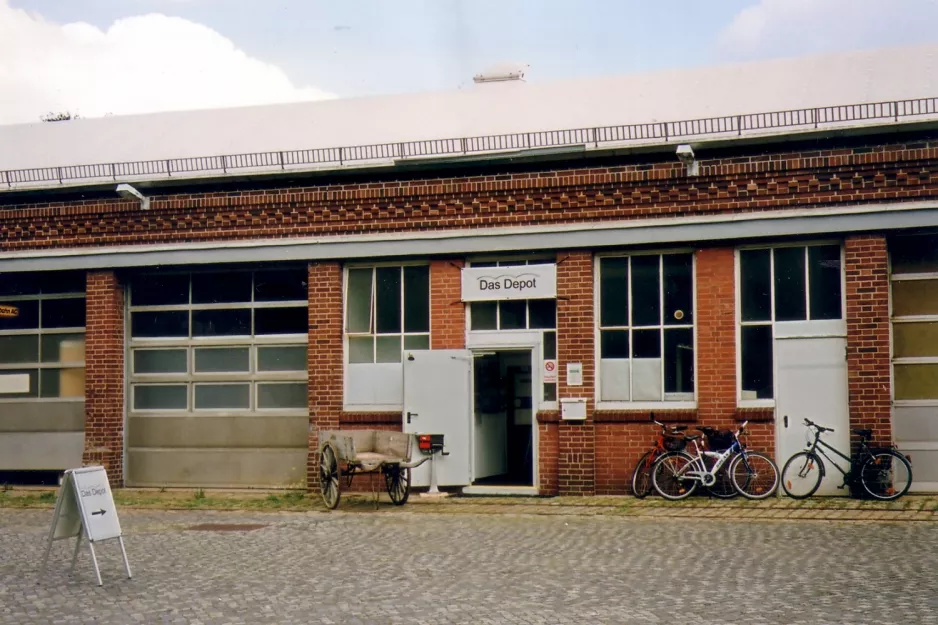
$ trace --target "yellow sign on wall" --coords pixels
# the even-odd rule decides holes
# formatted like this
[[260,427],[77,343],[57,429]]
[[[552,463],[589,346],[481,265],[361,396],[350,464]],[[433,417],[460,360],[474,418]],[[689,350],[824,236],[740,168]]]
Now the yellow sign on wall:
[[0,318],[8,318],[17,317],[19,314],[19,310],[17,307],[13,306],[0,305]]

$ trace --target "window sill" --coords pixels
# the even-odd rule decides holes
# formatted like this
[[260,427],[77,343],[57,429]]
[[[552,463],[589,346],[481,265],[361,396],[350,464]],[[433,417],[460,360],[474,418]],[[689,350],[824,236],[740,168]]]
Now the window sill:
[[774,399],[764,399],[760,400],[737,400],[737,409],[768,408],[774,409],[776,405]]
[[697,410],[697,405],[695,401],[677,401],[643,402],[605,401],[599,401],[596,405],[596,411],[650,411]]
[[748,421],[752,423],[766,423],[775,421],[775,410],[774,406],[768,407],[762,407],[738,406],[733,417],[738,422]]
[[656,420],[663,423],[693,423],[697,421],[697,408],[676,408],[672,406],[665,407],[652,409],[598,410],[594,412],[593,418],[596,423],[637,423],[646,424],[651,423],[652,417]]

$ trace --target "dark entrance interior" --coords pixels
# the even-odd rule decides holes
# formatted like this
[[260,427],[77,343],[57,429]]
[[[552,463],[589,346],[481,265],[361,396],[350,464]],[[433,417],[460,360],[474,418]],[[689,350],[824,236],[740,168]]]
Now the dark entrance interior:
[[474,417],[475,441],[473,471],[476,485],[533,486],[533,427],[531,350],[515,350],[479,353],[474,359]]

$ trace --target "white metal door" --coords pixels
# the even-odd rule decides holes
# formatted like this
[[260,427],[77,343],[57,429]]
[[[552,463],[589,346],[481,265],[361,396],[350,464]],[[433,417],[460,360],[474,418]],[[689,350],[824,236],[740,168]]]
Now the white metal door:
[[[777,323],[774,345],[776,368],[776,426],[778,451],[777,458],[780,470],[791,456],[806,447],[808,429],[804,422],[805,417],[822,426],[834,428],[835,432],[823,434],[822,440],[849,455],[849,414],[845,327],[842,321],[829,322],[803,322]],[[843,482],[843,475],[824,458],[827,469],[826,477],[817,494],[826,495],[848,495],[847,489],[837,489]],[[849,463],[828,451],[828,455],[844,469],[849,469]]]
[[[472,355],[468,350],[417,350],[404,352],[404,395],[403,430],[410,433],[443,434],[446,456],[437,455],[434,460],[437,481],[440,486],[460,486],[470,484],[471,430],[471,373]],[[413,471],[412,484],[416,486],[428,486],[430,482],[429,461]]]

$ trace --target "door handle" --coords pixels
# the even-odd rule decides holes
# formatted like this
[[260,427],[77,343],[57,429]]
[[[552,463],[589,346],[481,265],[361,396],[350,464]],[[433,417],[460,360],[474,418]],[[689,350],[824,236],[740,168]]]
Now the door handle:
[[787,428],[788,426],[788,417],[786,414],[783,418],[784,423],[784,427]]
[[411,418],[419,416],[417,413],[413,413],[408,411],[406,415],[408,425],[409,424],[411,423]]

